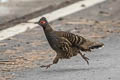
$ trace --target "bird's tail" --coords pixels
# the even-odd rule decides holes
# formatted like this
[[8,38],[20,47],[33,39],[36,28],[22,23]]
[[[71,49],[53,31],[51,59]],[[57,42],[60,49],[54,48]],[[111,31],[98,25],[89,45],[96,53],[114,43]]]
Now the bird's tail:
[[104,46],[104,44],[100,42],[92,42],[94,43],[90,45],[89,48],[92,49],[96,49]]
[[88,40],[87,40],[80,46],[82,51],[91,51],[91,49],[96,49],[104,46],[104,44],[100,42],[96,42]]

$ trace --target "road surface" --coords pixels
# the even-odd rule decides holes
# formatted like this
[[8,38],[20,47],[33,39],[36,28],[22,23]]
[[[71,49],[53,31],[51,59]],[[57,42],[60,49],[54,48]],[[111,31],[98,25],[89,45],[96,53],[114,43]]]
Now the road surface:
[[51,66],[51,68],[47,69],[47,70],[43,68],[38,67],[43,64],[47,64],[52,62],[53,57],[55,56],[55,52],[50,48],[49,44],[48,44],[44,34],[42,28],[39,26],[33,29],[20,34],[9,38],[0,42],[0,59],[4,61],[6,60],[9,61],[4,63],[6,64],[1,64],[0,67],[1,73],[0,71],[1,76],[7,79],[16,80],[68,80],[119,80],[120,78],[119,73],[120,75],[120,62],[119,64],[120,58],[120,49],[119,51],[120,45],[120,30],[119,9],[119,5],[120,1],[118,0],[110,0],[105,2],[104,2],[78,12],[64,17],[59,18],[59,19],[52,22],[49,24],[56,30],[62,30],[74,33],[80,35],[81,35],[87,38],[95,40],[99,40],[105,44],[104,48],[96,50],[94,50],[91,52],[87,52],[86,56],[88,56],[90,60],[89,59],[90,64],[88,66],[86,63],[79,55],[68,60],[60,60],[58,64]]

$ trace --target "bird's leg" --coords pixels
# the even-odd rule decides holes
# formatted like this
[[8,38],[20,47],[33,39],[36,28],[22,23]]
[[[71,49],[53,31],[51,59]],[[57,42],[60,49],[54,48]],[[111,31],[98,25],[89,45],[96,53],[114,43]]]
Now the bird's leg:
[[89,66],[89,61],[88,63],[89,58],[86,57],[84,53],[83,55],[79,50],[79,53],[81,56],[87,63]]
[[52,64],[44,65],[40,66],[41,68],[46,67],[46,69],[50,68],[51,65],[56,64],[58,63],[59,59],[59,57],[57,55],[54,59]]
[[52,64],[47,64],[49,65],[45,65],[39,66],[42,68],[46,67],[47,70]]

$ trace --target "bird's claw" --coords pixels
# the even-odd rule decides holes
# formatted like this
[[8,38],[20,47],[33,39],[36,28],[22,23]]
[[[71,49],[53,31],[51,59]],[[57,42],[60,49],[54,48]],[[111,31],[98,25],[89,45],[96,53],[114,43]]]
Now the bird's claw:
[[53,64],[49,64],[47,65],[43,65],[39,67],[43,68],[46,67],[46,69],[51,68],[49,67]]

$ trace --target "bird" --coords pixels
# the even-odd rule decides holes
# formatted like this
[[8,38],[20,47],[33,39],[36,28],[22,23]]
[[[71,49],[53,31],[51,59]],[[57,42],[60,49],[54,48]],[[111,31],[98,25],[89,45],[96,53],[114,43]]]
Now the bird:
[[37,24],[42,27],[45,34],[46,38],[47,39],[49,44],[51,47],[56,53],[56,55],[51,64],[44,65],[40,66],[43,67],[41,68],[46,67],[47,70],[51,65],[56,64],[57,64],[60,59],[69,59],[74,56],[77,56],[79,54],[87,63],[88,65],[89,63],[89,58],[85,56],[86,55],[81,52],[91,52],[92,49],[96,49],[104,46],[104,44],[102,42],[94,41],[89,40],[79,35],[74,34],[69,32],[63,31],[57,31],[53,29],[45,17],[43,17],[37,22],[34,23]]

